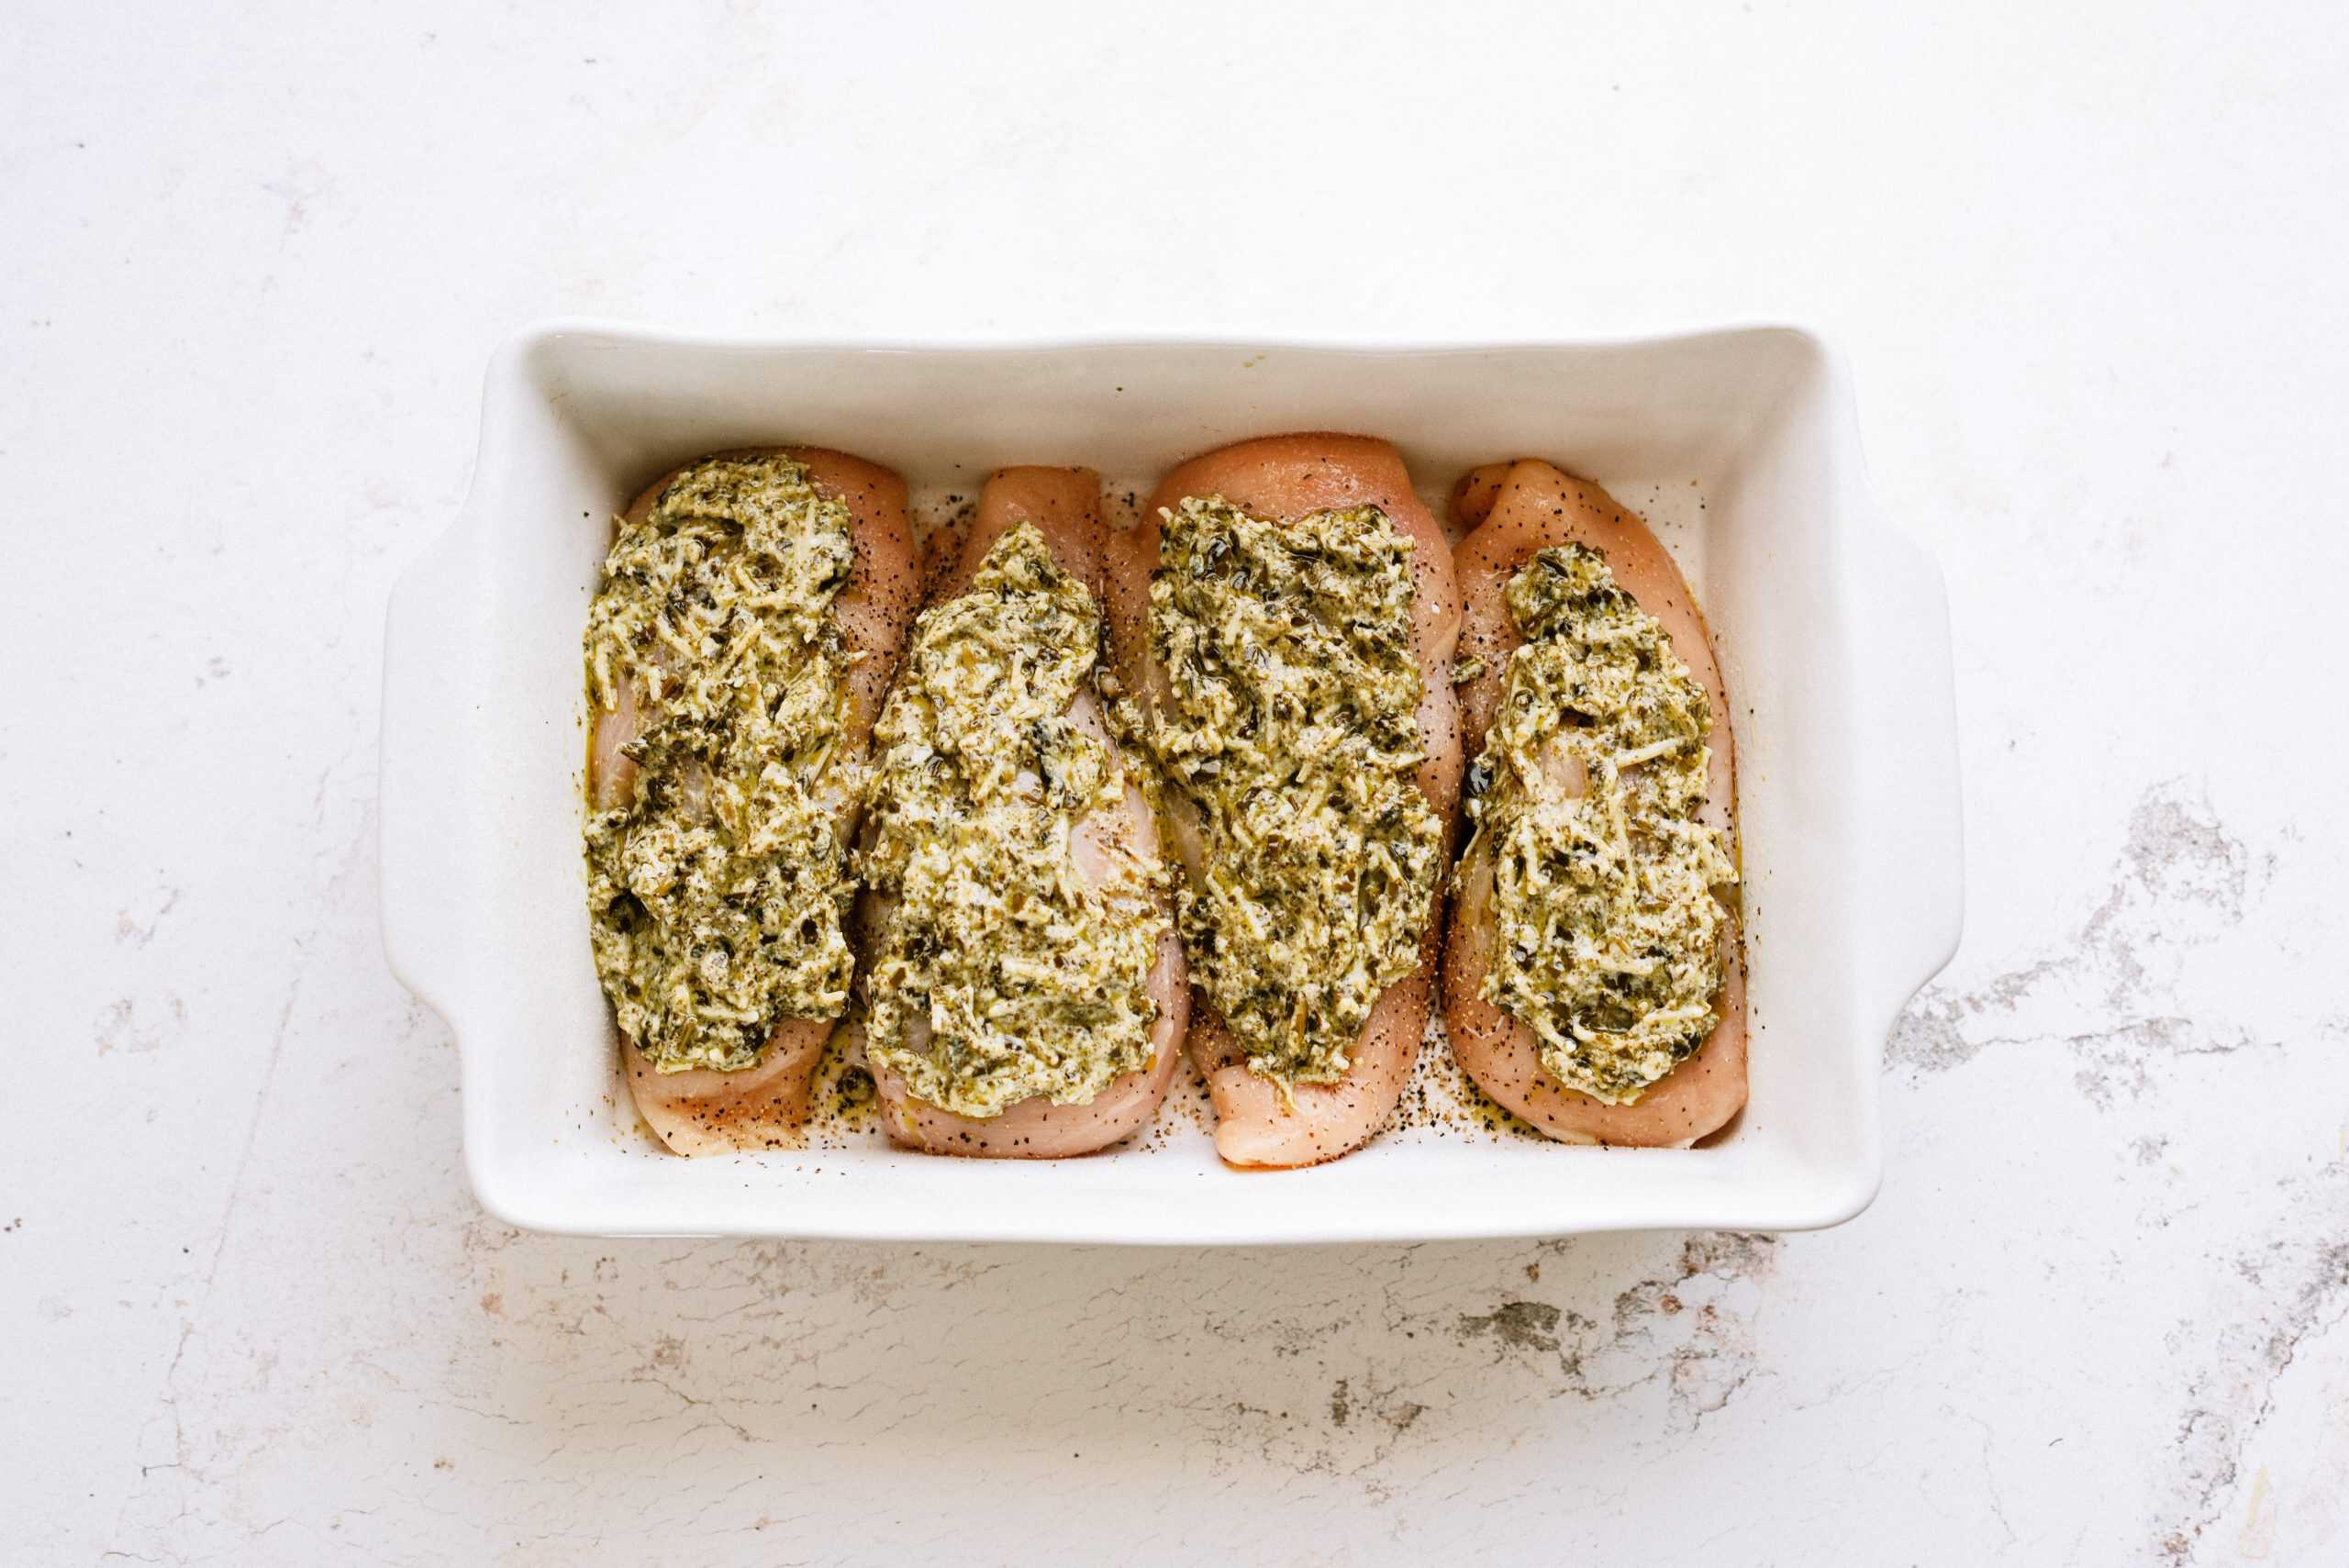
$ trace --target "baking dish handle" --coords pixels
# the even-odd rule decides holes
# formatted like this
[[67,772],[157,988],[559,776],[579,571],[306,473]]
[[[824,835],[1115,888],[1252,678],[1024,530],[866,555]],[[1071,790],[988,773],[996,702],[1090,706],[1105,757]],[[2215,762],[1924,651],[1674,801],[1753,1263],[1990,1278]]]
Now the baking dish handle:
[[473,541],[478,531],[462,522],[441,536],[402,576],[390,596],[384,640],[378,823],[383,935],[389,966],[402,984],[451,1024],[469,992],[471,957],[460,936],[471,924],[461,916],[480,898],[475,877],[480,865],[462,806],[469,791],[478,698],[470,666],[477,662],[480,572]]
[[1861,795],[1869,857],[1861,924],[1875,950],[1866,967],[1870,1016],[1888,1028],[1907,1001],[1948,962],[1959,944],[1964,920],[1963,817],[1949,608],[1943,578],[1928,551],[1881,523],[1865,531],[1860,617],[1862,755],[1865,771]]

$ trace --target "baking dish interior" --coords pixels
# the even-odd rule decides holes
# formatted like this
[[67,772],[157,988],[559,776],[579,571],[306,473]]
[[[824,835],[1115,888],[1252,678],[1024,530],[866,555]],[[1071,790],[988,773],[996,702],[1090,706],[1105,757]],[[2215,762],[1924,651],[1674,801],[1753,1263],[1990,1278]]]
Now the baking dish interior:
[[[469,1168],[484,1204],[517,1224],[554,1230],[1155,1241],[1246,1241],[1551,1233],[1653,1226],[1792,1228],[1846,1218],[1873,1193],[1878,1160],[1875,1079],[1884,1020],[1865,1018],[1855,760],[1853,532],[1865,522],[1865,496],[1841,366],[1809,333],[1764,328],[1612,344],[1374,349],[1185,342],[986,347],[753,344],[560,323],[524,333],[492,365],[476,484],[445,556],[405,587],[453,681],[445,803],[402,812],[402,841],[439,868],[398,867],[398,886],[430,890],[435,933],[412,940],[402,973],[450,1018],[461,1041]],[[1476,462],[1538,454],[1597,480],[1657,523],[1710,619],[1734,706],[1753,1023],[1750,1105],[1728,1132],[1692,1151],[1601,1151],[1431,1126],[1392,1134],[1336,1164],[1295,1173],[1241,1173],[1219,1166],[1204,1131],[1182,1128],[1139,1146],[1059,1163],[945,1161],[891,1150],[875,1136],[824,1148],[688,1161],[666,1154],[632,1124],[588,950],[577,831],[584,723],[578,638],[617,507],[655,473],[710,450],[785,440],[838,447],[899,469],[918,491],[967,488],[1006,462],[1080,463],[1138,483],[1194,452],[1247,436],[1302,428],[1358,430],[1393,439],[1430,494]],[[387,665],[387,712],[429,709],[429,694],[395,705],[403,669]],[[400,942],[387,828],[387,916]]]

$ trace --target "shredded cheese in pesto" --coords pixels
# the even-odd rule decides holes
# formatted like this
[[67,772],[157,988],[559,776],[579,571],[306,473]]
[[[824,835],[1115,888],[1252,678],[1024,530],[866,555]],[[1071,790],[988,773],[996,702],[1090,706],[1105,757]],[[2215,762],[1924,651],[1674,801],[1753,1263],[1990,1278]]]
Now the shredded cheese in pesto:
[[1162,514],[1161,555],[1151,584],[1151,644],[1170,689],[1141,723],[1171,791],[1196,815],[1203,853],[1180,890],[1177,912],[1196,980],[1248,1053],[1248,1068],[1282,1086],[1340,1080],[1377,996],[1415,969],[1439,872],[1442,828],[1413,778],[1425,752],[1416,717],[1424,684],[1411,639],[1412,542],[1373,506],[1327,511],[1286,522],[1255,517],[1219,497],[1191,497]]
[[858,784],[843,745],[849,656],[832,607],[853,562],[848,508],[816,490],[805,467],[783,456],[706,460],[677,475],[638,525],[621,525],[589,615],[584,649],[591,704],[607,713],[630,697],[645,722],[621,753],[636,766],[629,799],[589,816],[584,831],[595,962],[621,1027],[658,1071],[749,1068],[783,1019],[836,1018],[846,1004],[853,963],[842,929],[851,894],[839,817]]
[[[1152,897],[1151,873],[1119,832],[1086,832],[1091,814],[1122,810],[1125,785],[1115,753],[1068,711],[1093,677],[1102,626],[1092,595],[1055,563],[1040,531],[1021,522],[990,548],[969,591],[921,615],[901,674],[875,727],[876,765],[868,790],[870,837],[859,866],[871,889],[891,901],[867,975],[867,1049],[920,1099],[959,1115],[985,1118],[1038,1095],[1063,1105],[1087,1103],[1115,1078],[1148,1065],[1156,1011],[1146,986],[1163,920]],[[1097,863],[1080,864],[1080,837]]]
[[1722,833],[1697,819],[1706,798],[1710,705],[1660,625],[1616,584],[1601,554],[1577,544],[1542,550],[1509,582],[1504,599],[1527,641],[1509,657],[1503,699],[1467,784],[1477,840],[1493,856],[1497,941],[1482,994],[1534,1029],[1543,1069],[1564,1086],[1609,1104],[1630,1104],[1696,1051],[1715,1026],[1726,910],[1712,890],[1738,880]]

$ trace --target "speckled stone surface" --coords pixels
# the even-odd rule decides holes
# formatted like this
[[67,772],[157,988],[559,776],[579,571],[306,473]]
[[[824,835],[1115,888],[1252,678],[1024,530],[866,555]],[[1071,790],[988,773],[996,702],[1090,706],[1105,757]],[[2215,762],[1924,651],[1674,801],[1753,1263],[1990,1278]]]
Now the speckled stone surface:
[[[0,486],[11,499],[0,657],[20,696],[0,728],[0,920],[18,1107],[0,1151],[0,1554],[6,1562],[846,1563],[854,1562],[2310,1563],[2349,1561],[2349,862],[2341,814],[2349,221],[2349,34],[2328,6],[1555,6],[1421,19],[1388,7],[940,10],[279,6],[123,9],[39,1],[11,9],[0,58]],[[1888,1044],[1888,1179],[1874,1209],[1836,1232],[1226,1253],[567,1241],[512,1233],[476,1210],[462,1181],[451,1040],[388,976],[378,951],[373,825],[380,620],[386,590],[463,495],[485,354],[516,324],[565,311],[764,333],[1581,334],[1765,317],[1817,324],[1851,352],[1881,507],[1940,554],[1953,590],[1970,829],[1968,940]]]

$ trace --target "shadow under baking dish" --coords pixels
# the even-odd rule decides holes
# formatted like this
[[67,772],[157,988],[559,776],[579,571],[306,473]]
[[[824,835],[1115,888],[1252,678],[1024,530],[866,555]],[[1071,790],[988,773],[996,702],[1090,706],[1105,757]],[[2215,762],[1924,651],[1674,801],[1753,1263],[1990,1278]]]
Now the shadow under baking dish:
[[[1761,328],[1625,343],[1421,349],[1166,343],[959,348],[755,343],[560,323],[519,335],[492,362],[476,480],[461,519],[395,592],[387,639],[383,818],[385,940],[399,976],[449,1020],[461,1044],[468,1169],[484,1204],[516,1225],[571,1232],[1174,1242],[1418,1239],[1654,1227],[1790,1229],[1835,1223],[1866,1205],[1881,1169],[1876,1084],[1882,1040],[1898,1007],[1954,951],[1962,905],[1946,614],[1932,564],[1872,517],[1841,362],[1806,332]],[[1733,706],[1753,1030],[1749,1107],[1727,1135],[1686,1151],[1568,1149],[1486,1125],[1436,1035],[1398,1127],[1347,1160],[1301,1173],[1237,1173],[1219,1164],[1181,1080],[1153,1131],[1106,1154],[1061,1162],[949,1161],[896,1151],[867,1129],[819,1126],[806,1149],[687,1161],[664,1153],[635,1127],[589,954],[578,836],[583,719],[579,636],[617,507],[652,473],[708,450],[786,440],[834,446],[899,469],[933,512],[1007,462],[1084,464],[1115,476],[1114,498],[1192,453],[1248,436],[1313,428],[1393,439],[1434,500],[1469,465],[1540,455],[1592,477],[1648,519],[1682,565],[1709,619]]]

